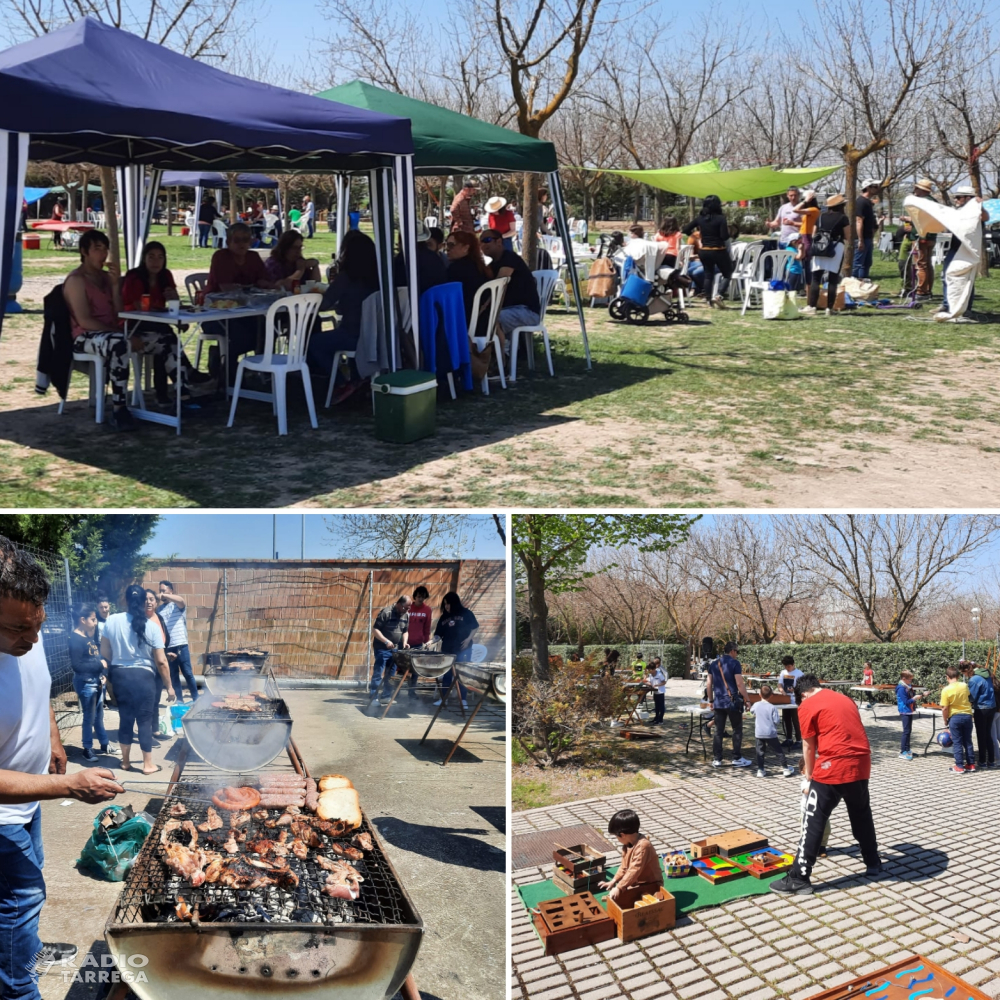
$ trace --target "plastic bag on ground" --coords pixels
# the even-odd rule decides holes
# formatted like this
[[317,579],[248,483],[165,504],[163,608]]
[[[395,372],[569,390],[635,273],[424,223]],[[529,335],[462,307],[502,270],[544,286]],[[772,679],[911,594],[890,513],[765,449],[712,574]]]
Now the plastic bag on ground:
[[153,826],[154,818],[144,811],[127,818],[117,826],[113,825],[116,818],[126,807],[110,806],[101,809],[93,823],[93,833],[86,843],[76,864],[79,868],[113,882],[124,881]]

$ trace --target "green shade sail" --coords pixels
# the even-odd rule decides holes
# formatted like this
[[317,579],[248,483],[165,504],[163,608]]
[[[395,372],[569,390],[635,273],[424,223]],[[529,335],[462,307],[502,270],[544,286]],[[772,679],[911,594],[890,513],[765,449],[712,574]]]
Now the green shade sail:
[[654,170],[607,170],[603,172],[616,174],[679,195],[700,198],[715,194],[723,201],[755,200],[784,193],[792,185],[804,188],[840,169],[840,165],[810,168],[778,170],[768,166],[741,170],[721,171],[716,160],[684,167]]
[[420,175],[470,174],[521,172],[550,173],[558,169],[555,145],[429,103],[388,91],[360,81],[354,81],[319,93],[315,96],[351,106],[410,119],[415,152],[414,161],[415,172]]

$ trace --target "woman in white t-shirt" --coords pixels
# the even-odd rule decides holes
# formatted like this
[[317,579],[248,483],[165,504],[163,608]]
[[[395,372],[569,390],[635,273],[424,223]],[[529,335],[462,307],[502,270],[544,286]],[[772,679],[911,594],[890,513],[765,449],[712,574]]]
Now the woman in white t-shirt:
[[151,774],[162,769],[152,761],[153,724],[158,674],[167,693],[168,704],[175,700],[164,649],[164,637],[158,621],[146,617],[146,590],[140,586],[131,584],[125,591],[127,612],[109,616],[102,630],[101,641],[102,656],[110,663],[109,677],[119,709],[119,740],[122,758],[121,770],[130,770],[130,751],[133,740],[133,724],[138,730],[138,737],[143,759],[143,773]]
[[[791,695],[791,705],[796,704],[794,690],[797,680],[803,676],[803,672],[795,668],[794,658],[789,654],[782,658],[782,669],[779,675],[779,682],[782,686],[783,692]],[[790,745],[796,742],[801,742],[801,736],[798,715],[797,711],[781,711],[785,740],[783,745]]]

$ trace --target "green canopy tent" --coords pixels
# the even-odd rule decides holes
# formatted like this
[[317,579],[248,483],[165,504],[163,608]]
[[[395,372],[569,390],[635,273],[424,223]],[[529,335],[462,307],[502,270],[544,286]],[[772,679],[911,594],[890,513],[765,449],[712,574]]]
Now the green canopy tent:
[[750,169],[723,171],[719,169],[718,160],[685,167],[650,170],[605,170],[675,194],[702,199],[711,194],[719,196],[722,201],[756,200],[784,193],[791,186],[805,188],[840,169],[840,165],[797,169],[777,169],[768,166]]
[[[558,229],[563,243],[577,310],[588,370],[591,364],[580,290],[558,172],[558,163],[554,145],[435,105],[373,86],[357,80],[320,93],[316,96],[356,107],[410,119],[414,148],[414,174],[424,176],[526,172],[545,174],[552,194]],[[346,174],[338,178],[338,243],[347,227]],[[415,283],[415,265],[413,261],[410,280]]]

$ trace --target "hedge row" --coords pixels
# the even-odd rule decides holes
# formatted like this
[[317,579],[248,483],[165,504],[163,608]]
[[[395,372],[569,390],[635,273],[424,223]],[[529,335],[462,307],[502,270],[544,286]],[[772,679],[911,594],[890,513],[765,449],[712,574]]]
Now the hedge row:
[[[864,661],[871,662],[877,684],[894,684],[904,668],[913,672],[915,684],[936,693],[946,682],[945,670],[948,665],[956,665],[961,658],[963,646],[961,642],[902,642],[882,644],[791,644],[779,643],[768,645],[740,647],[739,657],[746,671],[757,673],[781,671],[781,658],[788,654],[794,655],[796,667],[806,673],[813,673],[825,680],[861,680]],[[992,642],[983,640],[965,642],[965,658],[984,664]]]
[[[613,648],[619,652],[622,668],[628,669],[635,649],[656,649],[655,655],[660,655],[668,677],[684,678],[688,676],[688,669],[686,647],[679,644],[665,644],[651,643],[644,647],[632,647],[623,644],[607,645],[584,645],[584,659],[592,657],[596,664],[604,663],[604,648]],[[570,654],[579,653],[579,647],[574,645],[560,645],[550,644],[549,649],[550,656],[557,655],[568,661]]]

